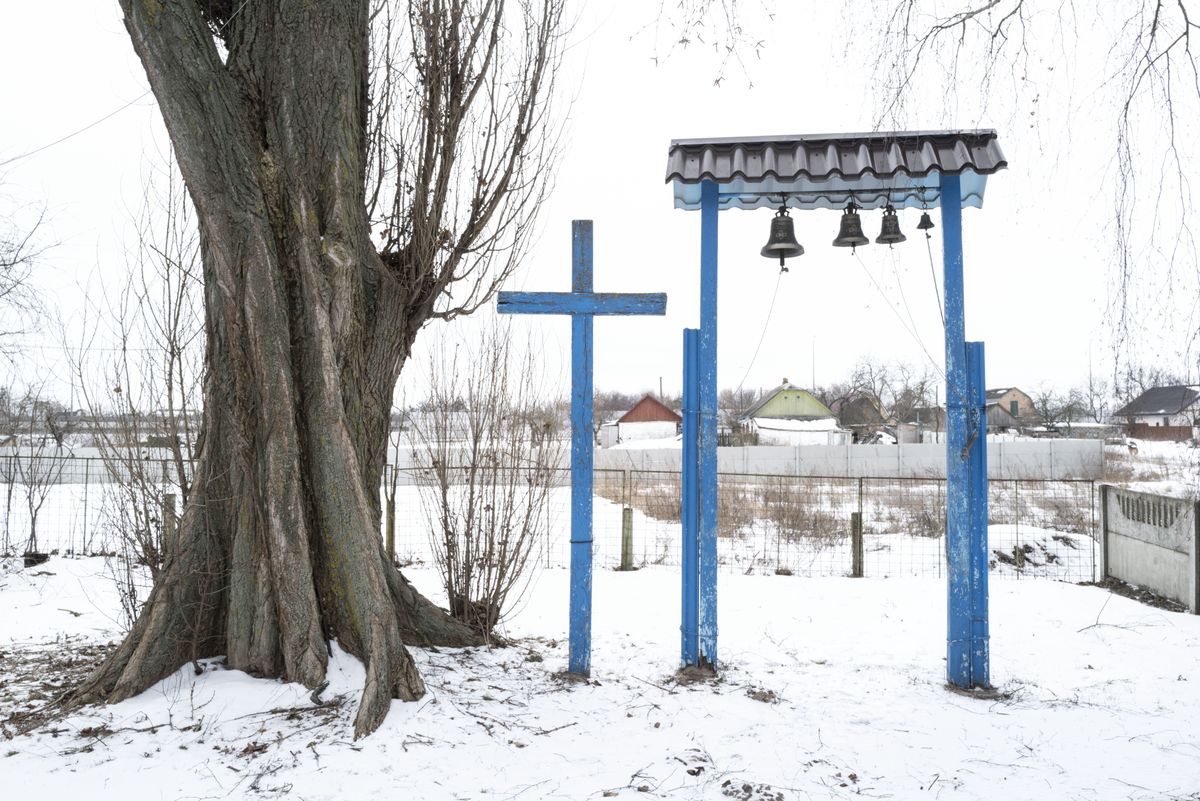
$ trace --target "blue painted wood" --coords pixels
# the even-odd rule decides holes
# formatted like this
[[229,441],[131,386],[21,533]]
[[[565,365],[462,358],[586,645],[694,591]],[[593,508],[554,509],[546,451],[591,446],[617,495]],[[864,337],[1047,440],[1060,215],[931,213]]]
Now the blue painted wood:
[[593,460],[593,316],[598,315],[665,314],[666,295],[661,293],[633,294],[593,293],[593,223],[589,220],[574,220],[572,224],[572,293],[516,292],[499,292],[497,311],[503,314],[564,314],[572,316],[572,382],[571,405],[572,434],[571,535],[569,638],[569,672],[586,675],[590,672],[591,640]]
[[589,291],[568,293],[554,292],[498,292],[497,312],[504,313],[576,315],[665,315],[667,297],[665,293],[622,294],[616,293],[594,293]]
[[705,180],[701,187],[701,263],[698,401],[700,410],[699,429],[699,528],[700,596],[699,618],[701,662],[716,670],[717,665],[717,490],[717,304],[718,270],[718,189],[716,182]]
[[[586,675],[590,672],[592,571],[593,442],[593,317],[583,311],[572,316],[572,384],[571,407],[572,424],[571,549],[569,660],[569,672]],[[591,293],[593,285],[593,227],[591,221],[574,221],[573,226],[573,266],[572,291],[579,294]]]
[[946,398],[947,404],[947,514],[946,537],[948,579],[947,590],[947,679],[953,685],[964,688],[970,687],[970,513],[967,455],[969,400],[966,394],[968,385],[965,356],[965,329],[960,191],[958,176],[941,176],[941,205],[944,273]]
[[699,331],[695,329],[684,329],[683,419],[682,424],[682,494],[681,519],[682,523],[681,562],[682,589],[681,608],[681,666],[699,666],[700,649],[698,624],[699,604],[699,540],[698,525],[699,509],[698,486],[699,413],[698,400],[698,349]]
[[970,686],[990,687],[990,649],[988,597],[988,514],[986,436],[986,391],[984,342],[967,342],[966,347],[966,368],[968,376],[968,390],[972,414],[969,422],[973,430],[974,439],[968,457],[969,517],[969,593],[970,623],[968,653]]

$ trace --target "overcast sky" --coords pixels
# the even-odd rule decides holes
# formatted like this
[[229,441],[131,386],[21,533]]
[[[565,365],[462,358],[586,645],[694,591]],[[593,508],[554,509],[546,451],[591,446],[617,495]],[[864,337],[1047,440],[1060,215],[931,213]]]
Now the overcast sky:
[[[537,243],[509,289],[569,290],[571,219],[594,219],[596,290],[668,293],[667,317],[596,320],[596,387],[631,391],[680,388],[682,328],[698,325],[698,213],[674,210],[664,175],[669,141],[674,138],[864,131],[872,128],[880,93],[870,70],[877,48],[869,36],[845,35],[855,16],[830,4],[784,2],[774,21],[760,26],[762,57],[746,52],[747,69],[729,65],[719,86],[720,60],[703,44],[671,49],[674,32],[654,29],[657,4],[628,0],[582,5],[563,73],[564,96],[571,96],[564,155]],[[1113,100],[1084,79],[1102,73],[1107,55],[1102,20],[1089,20],[1077,43],[1004,76],[985,94],[978,85],[927,83],[911,96],[905,128],[995,127],[1011,168],[990,177],[983,208],[964,211],[967,336],[987,342],[988,386],[1071,386],[1112,363],[1107,311],[1112,281]],[[115,1],[66,0],[6,7],[7,46],[0,51],[0,162],[38,148],[129,103],[128,107],[63,143],[0,167],[7,208],[24,203],[49,207],[47,237],[59,243],[40,261],[39,281],[66,319],[78,319],[85,293],[119,280],[145,177],[165,163],[168,145],[142,70],[128,42]],[[785,377],[802,386],[844,379],[861,357],[942,368],[943,340],[932,272],[941,273],[940,238],[932,239],[932,262],[913,209],[900,213],[909,241],[892,249],[872,244],[852,254],[829,246],[839,227],[837,211],[796,213],[797,236],[807,251],[780,277],[777,264],[757,255],[767,236],[771,212],[727,212],[720,214],[719,385],[769,388]],[[1169,292],[1142,300],[1149,329],[1141,348],[1165,359],[1187,348]],[[543,317],[525,323],[542,338],[549,379],[565,387],[570,327],[565,318]],[[25,369],[56,369],[59,359],[51,338],[27,336]],[[864,228],[873,239],[879,230],[879,212],[864,213]],[[424,345],[441,335],[445,326],[433,324],[421,336]],[[1136,188],[1151,193],[1154,175]],[[420,386],[416,370],[401,381]]]

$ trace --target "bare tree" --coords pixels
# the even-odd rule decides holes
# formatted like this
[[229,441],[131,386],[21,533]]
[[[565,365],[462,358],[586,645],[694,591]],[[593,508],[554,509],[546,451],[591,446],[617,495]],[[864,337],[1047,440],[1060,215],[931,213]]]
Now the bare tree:
[[428,516],[440,524],[431,534],[433,548],[454,616],[486,637],[524,587],[546,523],[546,514],[564,452],[554,401],[545,395],[535,362],[536,348],[514,346],[509,325],[494,323],[475,347],[460,346],[435,352],[431,361],[429,398],[413,427],[428,464],[418,481]]
[[45,247],[40,241],[45,217],[45,208],[32,212],[22,208],[0,208],[0,354],[11,360],[13,355],[12,337],[28,330],[43,313],[42,303],[33,283],[34,268]]
[[58,485],[66,463],[60,449],[49,446],[53,438],[46,429],[45,421],[63,411],[61,405],[42,396],[42,387],[32,387],[21,393],[8,389],[1,398],[6,429],[16,438],[12,452],[7,460],[5,479],[8,485],[5,512],[5,551],[11,547],[9,529],[13,499],[18,487],[27,517],[24,550],[27,565],[39,557],[44,561],[38,536],[38,526],[40,514],[54,486]]
[[1111,404],[1112,397],[1109,382],[1090,373],[1086,382],[1072,391],[1079,410],[1095,423],[1103,423],[1107,421],[1113,408]]
[[75,384],[92,420],[90,433],[104,467],[103,525],[112,538],[106,549],[120,554],[123,567],[116,576],[125,609],[136,613],[145,592],[137,566],[146,566],[152,583],[159,578],[165,559],[164,529],[178,528],[178,509],[187,503],[193,476],[203,360],[203,319],[200,246],[194,217],[174,164],[168,163],[161,178],[147,181],[140,216],[135,220],[136,246],[128,255],[129,267],[123,283],[115,291],[101,293],[104,305],[88,310],[98,323],[83,326],[84,338],[77,346],[68,345]]
[[393,390],[420,328],[431,318],[451,318],[480,306],[522,256],[550,171],[557,141],[548,108],[561,49],[563,0],[410,0],[406,3],[171,0],[149,3],[120,0],[127,32],[149,78],[198,219],[205,292],[206,365],[196,467],[173,548],[135,626],[113,655],[74,694],[72,701],[118,700],[135,694],[192,659],[225,653],[230,667],[317,687],[325,678],[331,638],[365,663],[366,683],[354,726],[358,737],[376,729],[395,698],[418,699],[425,687],[405,644],[470,645],[479,636],[422,597],[387,559],[379,532],[381,484]]
[[[1069,105],[1069,98],[1046,95],[1052,78],[1060,83],[1077,81],[1082,90],[1107,98],[1116,111],[1103,134],[1112,144],[1114,265],[1111,316],[1115,342],[1115,369],[1132,357],[1132,335],[1146,324],[1147,315],[1139,314],[1140,298],[1151,295],[1158,306],[1162,287],[1198,289],[1197,248],[1191,225],[1193,195],[1190,178],[1198,166],[1188,127],[1200,108],[1200,65],[1191,37],[1200,35],[1200,16],[1193,0],[1136,0],[1108,8],[1037,0],[963,0],[935,5],[919,0],[892,0],[889,13],[876,16],[879,46],[875,72],[876,85],[888,87],[875,125],[880,128],[903,120],[916,86],[932,80],[944,86],[978,86],[972,97],[1006,96],[1035,128],[1047,104]],[[1083,73],[1074,55],[1088,51],[1107,54],[1102,73]],[[1192,333],[1185,347],[1194,352],[1200,323],[1194,304],[1179,309],[1190,316],[1184,330]],[[1098,11],[1105,23],[1095,24]]]

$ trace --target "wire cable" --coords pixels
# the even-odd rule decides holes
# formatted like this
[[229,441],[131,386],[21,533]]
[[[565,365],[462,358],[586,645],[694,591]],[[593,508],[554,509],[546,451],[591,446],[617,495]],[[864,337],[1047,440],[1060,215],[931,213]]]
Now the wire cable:
[[[30,157],[71,139],[95,127],[137,103],[152,93],[152,89],[148,89],[137,97],[112,111],[76,130],[46,144],[21,154],[9,158],[0,162],[0,168]],[[218,34],[234,20],[250,0],[244,0],[235,11],[213,34]]]
[[72,132],[53,141],[29,151],[9,158],[0,162],[0,168],[32,156],[71,139],[102,123],[128,108],[136,104],[152,92],[146,89],[142,94],[111,112]]
[[761,334],[749,364],[745,372],[734,393],[735,397],[742,388],[757,358],[766,335],[773,311],[780,286],[782,277],[784,270],[781,269],[778,275]]
[[945,372],[931,356],[925,344],[917,332],[912,329],[867,267],[860,256],[855,251],[854,256],[857,262],[867,276],[871,283],[905,330],[919,346],[929,363],[936,373],[946,384],[948,391],[953,390],[960,401],[970,407],[966,391],[961,387],[951,384],[949,379]]
[[932,254],[931,243],[931,237],[926,233],[926,241],[927,251],[931,273],[931,277],[935,296],[939,311],[941,315],[943,329],[945,329],[945,312],[940,293],[937,280],[937,275]]

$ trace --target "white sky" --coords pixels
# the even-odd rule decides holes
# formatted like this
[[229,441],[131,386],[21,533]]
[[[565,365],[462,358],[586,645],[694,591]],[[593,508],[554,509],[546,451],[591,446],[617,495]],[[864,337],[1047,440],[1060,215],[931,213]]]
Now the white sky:
[[[682,327],[698,325],[698,213],[675,211],[664,176],[668,144],[674,138],[870,130],[880,94],[870,81],[871,42],[846,42],[850,13],[814,3],[784,3],[773,23],[759,28],[766,46],[744,73],[732,66],[718,88],[716,56],[701,45],[678,51],[654,64],[656,3],[624,0],[584,5],[562,82],[574,96],[564,157],[532,256],[508,288],[545,291],[570,289],[570,220],[595,220],[596,290],[668,293],[667,317],[597,319],[594,385],[607,390],[680,389]],[[984,208],[964,211],[967,336],[987,342],[988,385],[1065,388],[1087,377],[1089,355],[1100,373],[1111,360],[1106,320],[1112,253],[1112,101],[1092,83],[1108,52],[1083,34],[1071,56],[1031,65],[1021,89],[1037,83],[1038,104],[1013,105],[1007,85],[1022,78],[1006,75],[984,105],[978,86],[925,85],[910,105],[906,128],[996,127],[1011,168],[989,179]],[[766,317],[778,276],[777,264],[757,255],[768,232],[771,211],[720,214],[719,385],[770,388],[786,376],[797,384],[826,383],[846,377],[860,357],[942,366],[942,336],[925,241],[914,228],[919,212],[900,212],[909,241],[892,250],[872,244],[852,255],[829,245],[838,228],[837,211],[796,212],[797,234],[807,251],[780,280],[774,311]],[[85,288],[118,281],[145,177],[164,163],[168,145],[151,95],[68,141],[0,168],[8,203],[47,204],[56,247],[42,258],[39,280],[67,319],[78,318]],[[113,2],[66,0],[5,9],[8,40],[0,55],[0,162],[48,143],[138,98],[148,87]],[[570,327],[565,318],[541,317],[527,323],[546,342],[547,369],[566,391]],[[51,338],[26,338],[27,357],[20,370],[61,369]],[[1177,334],[1164,334],[1162,313],[1146,336],[1148,353],[1169,353],[1189,347]],[[863,225],[872,239],[879,230],[879,212],[868,212]],[[940,237],[933,237],[933,258],[940,283]],[[421,336],[427,345],[443,328],[434,324]]]

